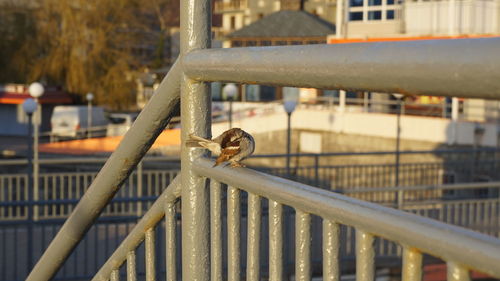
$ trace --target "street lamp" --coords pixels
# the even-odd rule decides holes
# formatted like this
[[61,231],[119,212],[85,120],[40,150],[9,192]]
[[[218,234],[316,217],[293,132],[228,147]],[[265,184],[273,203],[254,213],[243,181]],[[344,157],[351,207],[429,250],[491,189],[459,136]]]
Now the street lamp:
[[236,98],[238,93],[238,89],[236,85],[233,83],[227,83],[223,88],[223,95],[225,98],[225,99],[229,101],[229,111],[228,115],[229,119],[229,128],[232,128],[232,104],[233,102]]
[[28,202],[29,202],[28,209],[28,243],[27,248],[28,254],[27,258],[28,262],[27,266],[30,271],[32,267],[33,253],[33,198],[34,183],[33,170],[33,118],[33,114],[37,109],[37,104],[35,100],[31,98],[29,98],[24,101],[22,105],[23,109],[28,116],[28,147],[27,158],[28,162],[27,171],[28,175],[27,180]]
[[287,150],[286,167],[287,175],[290,179],[290,163],[291,143],[291,116],[296,107],[298,101],[294,100],[290,99],[291,100],[285,100],[283,105],[286,113],[287,113]]
[[86,94],[87,104],[87,109],[88,113],[87,120],[87,138],[91,138],[92,126],[92,101],[94,97],[94,95],[90,92]]
[[[37,111],[34,116],[34,123],[33,127],[34,131],[33,146],[33,181],[34,199],[38,201],[39,183],[39,152],[38,148],[39,140],[39,127],[41,124],[41,106],[38,100],[44,93],[45,90],[43,85],[39,82],[35,82],[29,85],[28,91],[30,95],[33,99],[35,103],[35,111]],[[34,206],[34,211],[35,220],[39,219],[38,218],[38,206]]]
[[[402,105],[404,101],[404,95],[402,94],[394,93],[392,94],[397,100],[397,114],[396,143],[396,147],[395,180],[395,186],[399,188],[399,180],[400,160],[400,143],[401,125],[401,121]],[[397,198],[397,204],[398,208],[401,208],[403,203],[403,195],[404,197],[402,190],[398,189]]]

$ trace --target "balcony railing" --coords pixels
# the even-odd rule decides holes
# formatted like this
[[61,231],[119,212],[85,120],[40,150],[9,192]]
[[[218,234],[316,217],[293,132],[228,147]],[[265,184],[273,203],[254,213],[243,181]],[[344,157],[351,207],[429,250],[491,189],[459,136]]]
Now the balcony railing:
[[[340,280],[339,257],[339,226],[346,225],[356,229],[356,278],[362,281],[375,280],[374,240],[377,236],[397,243],[403,247],[402,280],[422,280],[423,254],[439,257],[448,264],[448,280],[469,280],[470,269],[500,278],[500,240],[484,235],[390,208],[362,201],[244,168],[214,168],[204,150],[181,147],[181,175],[144,217],[94,279],[119,280],[122,266],[126,261],[126,275],[129,280],[137,280],[136,247],[145,239],[145,262],[146,280],[155,280],[157,275],[154,227],[164,215],[167,228],[165,238],[166,280],[177,280],[175,252],[179,246],[182,253],[182,280],[219,280],[226,276],[228,280],[242,280],[241,264],[244,260],[242,249],[246,248],[247,280],[259,280],[261,272],[259,237],[263,231],[261,218],[262,202],[268,203],[269,262],[268,275],[270,280],[283,280],[285,269],[284,259],[286,251],[295,250],[294,276],[296,280],[310,280],[312,275],[311,256],[311,219],[318,216],[322,221],[322,275],[324,280]],[[191,134],[210,137],[210,106],[209,81],[227,81],[288,86],[343,89],[482,98],[500,98],[500,58],[497,54],[500,46],[500,39],[448,40],[421,42],[389,42],[370,44],[224,49],[204,50],[210,46],[210,2],[205,0],[181,1],[181,56],[116,150],[104,166],[26,280],[48,280],[53,277],[146,152],[160,132],[167,124],[180,101],[183,142]],[[289,206],[295,215],[295,248],[283,248],[284,218]],[[227,275],[222,268],[222,191],[227,191]],[[245,248],[241,247],[242,193],[248,193],[247,220],[249,231]],[[181,199],[181,246],[177,245],[175,201]]]

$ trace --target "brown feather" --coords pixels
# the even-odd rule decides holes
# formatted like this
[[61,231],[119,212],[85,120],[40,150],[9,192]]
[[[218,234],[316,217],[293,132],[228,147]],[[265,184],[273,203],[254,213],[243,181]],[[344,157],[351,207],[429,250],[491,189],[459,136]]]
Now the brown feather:
[[214,167],[217,166],[222,163],[231,159],[232,157],[240,152],[240,149],[235,149],[235,147],[228,147],[224,149],[223,149],[221,153],[216,160]]

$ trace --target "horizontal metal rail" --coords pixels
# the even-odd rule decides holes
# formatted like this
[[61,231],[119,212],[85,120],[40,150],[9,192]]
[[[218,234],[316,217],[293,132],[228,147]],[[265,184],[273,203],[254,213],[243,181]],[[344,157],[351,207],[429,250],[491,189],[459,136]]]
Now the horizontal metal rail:
[[107,261],[96,274],[92,280],[100,280],[104,281],[109,279],[113,271],[119,269],[122,264],[126,261],[130,252],[135,250],[145,238],[146,230],[153,228],[165,216],[165,205],[168,203],[172,203],[178,199],[181,193],[180,176],[179,174],[174,180],[164,191],[158,198],[145,215],[141,219]]
[[498,53],[500,46],[500,37],[495,38],[409,41],[401,42],[384,42],[345,44],[265,47],[195,50],[183,56],[183,69],[190,78],[200,81],[228,81],[249,84],[255,84],[351,90],[411,94],[493,99],[500,99],[500,57]]
[[474,189],[485,188],[500,188],[500,181],[493,182],[467,183],[452,184],[436,185],[430,185],[408,186],[399,187],[369,188],[357,189],[356,187],[342,190],[343,194],[368,193],[377,192],[387,192],[410,191],[424,191],[447,190]]
[[194,170],[198,174],[244,190],[250,193],[255,194],[311,214],[317,215],[332,221],[360,229],[365,233],[369,233],[411,247],[418,249],[423,252],[488,274],[495,277],[500,277],[500,240],[468,230],[429,219],[345,196],[251,170],[242,168],[235,169],[221,168],[213,169],[213,161],[205,159],[198,159],[193,166]]
[[27,280],[48,280],[52,278],[88,230],[107,204],[119,189],[132,171],[151,146],[157,137],[166,126],[177,110],[180,102],[179,92],[181,71],[178,63],[176,63],[162,82],[155,94],[133,124],[116,150],[110,157],[61,229],[28,276]]

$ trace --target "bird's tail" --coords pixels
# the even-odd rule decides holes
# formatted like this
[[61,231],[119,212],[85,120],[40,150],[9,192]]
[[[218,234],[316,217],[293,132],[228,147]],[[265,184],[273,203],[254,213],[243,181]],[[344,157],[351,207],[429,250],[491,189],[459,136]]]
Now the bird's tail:
[[220,144],[211,140],[196,136],[192,134],[190,134],[188,139],[186,141],[186,146],[189,147],[202,147],[207,149],[216,154],[220,154],[221,150]]
[[190,134],[188,139],[186,141],[186,146],[189,147],[205,147],[201,144],[204,143],[208,143],[212,141],[210,140]]

